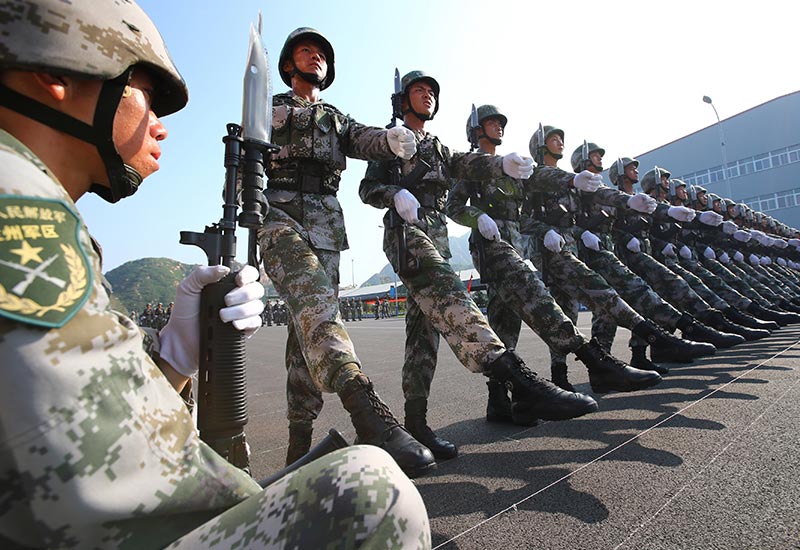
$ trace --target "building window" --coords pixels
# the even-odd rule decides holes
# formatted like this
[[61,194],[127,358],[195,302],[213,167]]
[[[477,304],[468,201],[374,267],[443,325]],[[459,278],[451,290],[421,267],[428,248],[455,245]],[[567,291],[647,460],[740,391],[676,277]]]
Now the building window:
[[[791,146],[736,161],[728,164],[726,172],[728,180],[761,171],[768,170],[789,164],[800,162],[800,143]],[[706,185],[724,181],[722,166],[716,166],[711,168],[680,176],[687,184],[698,185]]]

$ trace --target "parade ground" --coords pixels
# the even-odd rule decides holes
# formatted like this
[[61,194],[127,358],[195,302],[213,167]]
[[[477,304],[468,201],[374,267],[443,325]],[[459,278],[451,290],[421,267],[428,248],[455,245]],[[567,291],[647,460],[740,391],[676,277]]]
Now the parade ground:
[[[668,365],[672,370],[658,386],[643,392],[596,395],[600,411],[577,419],[528,427],[488,423],[485,419],[487,390],[484,377],[462,367],[443,340],[429,404],[428,423],[439,434],[459,446],[459,457],[439,463],[436,472],[416,480],[430,518],[434,548],[452,549],[800,549],[800,326],[789,326],[763,340],[740,345],[689,365]],[[250,421],[246,428],[254,478],[263,478],[283,468],[288,437],[286,414],[284,351],[286,327],[263,327],[248,343],[248,384]],[[403,319],[367,320],[346,324],[364,368],[379,393],[402,423],[403,401],[400,378],[405,336]],[[356,434],[336,394],[330,394],[315,427],[314,443],[335,427],[351,442]],[[549,378],[549,353],[543,342],[525,326],[517,350],[531,369]],[[570,357],[570,379],[579,391],[591,393],[585,368]],[[628,331],[619,328],[613,351],[616,356],[629,361]],[[591,314],[581,313],[578,328],[589,335]]]

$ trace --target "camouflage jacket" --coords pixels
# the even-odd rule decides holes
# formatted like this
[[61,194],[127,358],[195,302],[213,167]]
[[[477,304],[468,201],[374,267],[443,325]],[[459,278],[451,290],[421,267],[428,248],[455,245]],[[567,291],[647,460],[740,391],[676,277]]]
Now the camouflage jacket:
[[0,130],[0,347],[6,383],[0,384],[0,538],[24,547],[133,548],[160,548],[261,488],[246,475],[231,466],[200,441],[187,408],[145,349],[157,352],[158,346],[130,318],[111,309],[101,270],[101,258],[70,196],[34,154],[6,132]]
[[[421,202],[420,226],[431,239],[443,258],[451,258],[450,254],[444,211],[447,194],[452,186],[452,178],[467,180],[496,179],[503,176],[502,165],[502,157],[478,152],[472,153],[452,153],[437,137],[425,132],[415,132],[417,143],[417,152],[411,159],[400,161],[401,175],[405,176],[413,171],[421,158],[430,165],[430,169],[408,189]],[[392,184],[390,175],[391,165],[385,162],[370,162],[360,186],[359,193],[363,202],[378,208],[394,208],[394,195],[401,190],[400,186]],[[384,218],[385,232],[390,231],[388,213]]]
[[522,208],[527,192],[555,192],[568,189],[574,175],[564,172],[559,169],[544,166],[535,168],[533,176],[526,180],[516,180],[506,176],[492,180],[474,181],[458,181],[448,194],[445,210],[448,216],[458,223],[472,228],[471,243],[478,237],[478,218],[484,213],[488,215],[497,223],[501,238],[513,246],[522,255],[524,251],[524,243],[520,231],[520,220]]
[[278,220],[291,226],[307,239],[315,247],[322,250],[342,251],[348,248],[343,212],[336,195],[347,157],[368,160],[380,160],[394,158],[386,138],[386,130],[362,125],[324,101],[312,103],[289,92],[274,96],[272,141],[282,149],[272,158],[266,171],[268,178],[266,196],[272,208],[266,220]]

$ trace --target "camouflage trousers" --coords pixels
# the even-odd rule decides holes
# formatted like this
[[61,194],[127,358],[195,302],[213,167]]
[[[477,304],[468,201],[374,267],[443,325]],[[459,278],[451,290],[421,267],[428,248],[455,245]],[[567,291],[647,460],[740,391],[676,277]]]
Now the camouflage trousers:
[[[596,315],[612,319],[617,324],[630,329],[645,319],[626,303],[601,275],[592,270],[584,263],[566,246],[558,253],[554,253],[542,247],[534,256],[534,265],[541,271],[549,289],[558,303],[573,323],[577,322],[579,302],[585,303]],[[566,355],[551,347],[551,366],[566,364]]]
[[764,297],[773,302],[777,302],[782,299],[790,299],[792,295],[788,288],[783,285],[777,280],[769,276],[765,266],[753,266],[749,264],[741,264],[740,267],[749,277],[749,281],[754,288]]
[[[403,387],[406,399],[423,397],[427,398],[436,363],[439,335],[443,336],[459,361],[472,372],[481,373],[486,369],[487,365],[502,355],[506,348],[491,328],[483,315],[446,259],[441,255],[428,235],[418,227],[409,225],[406,229],[407,252],[410,264],[416,267],[413,273],[400,275],[410,297],[406,319],[406,348],[403,370]],[[396,272],[397,244],[395,231],[387,229],[384,234],[383,249]]]
[[349,364],[361,365],[339,314],[338,300],[339,252],[315,249],[294,229],[279,221],[268,220],[259,235],[265,272],[289,307],[288,330],[286,349],[288,419],[292,422],[302,421],[311,422],[316,418],[323,405],[322,392],[336,392],[344,381],[336,380],[342,367]]
[[[577,329],[558,304],[539,277],[508,242],[502,241],[484,241],[486,274],[491,281],[490,286],[503,309],[527,325],[549,346],[562,354],[573,352],[589,341]],[[471,247],[471,252],[474,264],[479,265],[477,250]],[[506,346],[512,348],[516,346]]]
[[795,297],[796,293],[793,285],[783,279],[783,277],[773,270],[772,265],[766,266],[751,266],[753,270],[753,275],[758,281],[772,289],[778,294],[788,299]]
[[487,295],[488,299],[486,316],[491,327],[503,343],[507,349],[515,349],[518,344],[522,321],[512,308],[508,307],[499,294],[494,284],[489,284],[487,291]]
[[644,252],[635,253],[628,250],[624,246],[617,249],[618,255],[627,266],[635,273],[644,279],[664,300],[672,305],[679,311],[684,311],[695,315],[707,310],[709,306],[689,285],[688,283],[650,255]]
[[763,307],[772,307],[772,300],[761,294],[761,291],[765,291],[769,294],[773,294],[769,290],[764,288],[759,284],[753,285],[748,274],[743,268],[744,264],[733,261],[726,265],[724,265],[716,260],[710,260],[703,257],[703,264],[716,274],[722,278],[731,286],[748,298],[754,301]]
[[694,273],[684,268],[676,257],[665,257],[659,260],[677,275],[686,281],[689,285],[709,306],[721,310],[726,310],[730,305],[726,302],[706,285],[703,280]]
[[[596,251],[579,244],[579,256],[587,266],[602,276],[619,294],[629,305],[644,317],[670,330],[674,330],[682,314],[663,299],[642,279],[625,266],[616,255],[607,250]],[[592,325],[592,334],[607,351],[611,349],[617,328],[616,322],[608,317],[593,312]],[[646,342],[638,336],[632,335],[629,343],[630,347],[647,346]]]
[[199,548],[223,550],[236,549],[319,549],[392,548],[429,549],[431,545],[429,521],[424,503],[416,488],[384,450],[373,446],[352,446],[329,454],[297,470],[203,524],[171,544],[168,548],[193,550]]
[[800,284],[787,269],[775,263],[766,269],[772,276],[778,279],[791,290],[792,294],[796,296],[800,294]]
[[[688,271],[697,275],[708,287],[712,291],[723,300],[727,306],[732,306],[744,310],[753,302],[737,291],[716,274],[710,270],[693,256],[691,259],[680,258],[679,262]],[[725,308],[714,306],[724,311]]]

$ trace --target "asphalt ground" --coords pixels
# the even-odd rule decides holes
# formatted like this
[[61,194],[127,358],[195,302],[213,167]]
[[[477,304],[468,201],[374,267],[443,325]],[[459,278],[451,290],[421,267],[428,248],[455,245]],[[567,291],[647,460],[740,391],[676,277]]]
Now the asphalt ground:
[[[789,326],[763,340],[740,345],[689,365],[673,365],[660,385],[642,392],[596,396],[601,410],[578,419],[522,427],[488,423],[484,418],[487,392],[484,378],[462,367],[443,340],[429,404],[428,422],[436,432],[459,446],[458,458],[440,463],[434,474],[415,480],[430,517],[434,547],[451,549],[524,548],[561,549],[800,549],[800,326]],[[283,468],[288,437],[285,397],[284,347],[286,327],[265,327],[248,341],[248,385],[250,421],[245,430],[252,450],[252,472],[257,480]],[[403,402],[400,380],[404,343],[404,319],[387,319],[346,323],[358,354],[376,389],[402,422]],[[315,443],[334,427],[351,442],[356,435],[338,398],[331,393],[315,426]],[[549,377],[549,355],[545,344],[524,326],[518,350],[529,367]],[[570,358],[570,378],[579,391],[591,393],[586,370]],[[619,329],[613,351],[619,358],[630,359],[627,330]],[[587,335],[590,331],[590,313],[581,313],[578,326]]]

